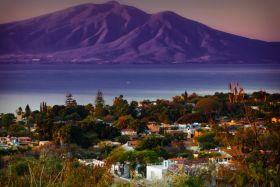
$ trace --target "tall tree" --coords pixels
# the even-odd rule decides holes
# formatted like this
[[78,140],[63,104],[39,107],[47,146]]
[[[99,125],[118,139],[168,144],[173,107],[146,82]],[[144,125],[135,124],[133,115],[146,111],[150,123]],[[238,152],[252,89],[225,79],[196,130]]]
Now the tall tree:
[[188,94],[186,90],[181,96],[182,96],[185,102],[189,101],[188,100]]
[[46,102],[41,102],[40,105],[40,112],[45,113],[47,113],[47,106]]
[[28,128],[28,132],[30,133],[30,124],[31,110],[28,104],[27,104],[25,108],[25,114],[26,120],[26,124]]
[[118,96],[120,97],[115,97],[114,102],[113,100],[113,105],[114,111],[113,111],[115,116],[118,117],[123,116],[128,114],[129,106],[127,100],[126,101],[123,97],[123,95]]
[[104,115],[104,106],[105,102],[103,98],[103,92],[100,90],[98,90],[96,94],[95,105],[94,116],[98,118],[102,118]]
[[73,107],[77,106],[77,102],[76,101],[71,93],[67,93],[69,94],[66,94],[65,105],[68,107]]
[[31,112],[30,106],[27,104],[25,108],[25,116],[28,117],[30,116]]

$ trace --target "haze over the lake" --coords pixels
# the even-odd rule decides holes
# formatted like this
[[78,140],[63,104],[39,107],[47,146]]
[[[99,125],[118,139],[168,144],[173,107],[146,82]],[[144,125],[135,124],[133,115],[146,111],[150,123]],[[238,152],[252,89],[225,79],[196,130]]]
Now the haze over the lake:
[[[122,4],[134,6],[150,13],[153,13],[165,10],[173,11],[183,16],[203,23],[211,27],[227,32],[255,39],[258,39],[268,41],[280,41],[280,24],[279,20],[280,16],[280,0],[234,0],[230,1],[220,0],[142,0],[117,0]],[[0,5],[0,23],[20,20],[29,18],[59,10],[72,6],[84,3],[101,3],[108,2],[105,0],[57,0],[53,1],[39,0],[1,0]]]
[[97,90],[101,89],[105,95],[106,104],[111,104],[113,99],[117,96],[121,94],[129,101],[134,100],[140,101],[146,99],[154,100],[159,99],[171,99],[173,96],[182,94],[185,90],[189,93],[195,92],[200,95],[213,94],[216,92],[228,93],[228,84],[232,81],[239,81],[239,85],[245,89],[245,93],[251,93],[255,91],[264,90],[271,93],[275,93],[280,91],[280,65],[265,65],[225,64],[227,65],[217,64],[161,65],[78,65],[23,65],[16,64],[12,65],[0,65],[0,85],[0,112],[14,112],[16,108],[29,104],[33,110],[38,109],[40,102],[45,101],[50,105],[60,104],[64,104],[65,93],[71,92],[77,100],[78,104],[84,104],[93,103]]

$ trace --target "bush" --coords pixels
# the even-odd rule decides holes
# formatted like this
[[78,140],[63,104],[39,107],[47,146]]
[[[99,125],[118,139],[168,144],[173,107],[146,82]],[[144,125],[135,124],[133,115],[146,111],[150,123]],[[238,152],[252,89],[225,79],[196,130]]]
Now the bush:
[[200,135],[197,139],[200,144],[200,147],[203,149],[211,149],[215,148],[219,145],[218,142],[215,141],[214,138],[216,134],[213,132],[207,132],[203,133],[201,136]]
[[59,157],[53,155],[49,155],[44,157],[40,157],[39,159],[22,157],[24,158],[11,164],[6,168],[3,169],[0,178],[0,186],[61,186],[109,186],[112,182],[112,178],[110,174],[110,167],[102,167],[94,169],[80,164],[77,160],[67,159],[63,159]]
[[9,166],[9,171],[10,169],[11,173],[17,176],[22,176],[28,172],[28,162],[24,160],[20,160],[14,163]]

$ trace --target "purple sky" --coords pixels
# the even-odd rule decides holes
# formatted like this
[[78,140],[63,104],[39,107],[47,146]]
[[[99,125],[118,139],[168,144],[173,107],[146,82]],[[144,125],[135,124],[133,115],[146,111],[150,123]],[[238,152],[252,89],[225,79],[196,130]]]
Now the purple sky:
[[[280,0],[118,0],[120,3],[134,6],[143,10],[149,13],[153,13],[165,10],[171,10],[183,16],[203,23],[214,28],[231,33],[257,39],[269,41],[280,41]],[[91,2],[92,3],[102,3],[108,1],[102,0],[0,0],[0,23],[2,23],[24,19],[40,15],[62,9],[79,4]]]

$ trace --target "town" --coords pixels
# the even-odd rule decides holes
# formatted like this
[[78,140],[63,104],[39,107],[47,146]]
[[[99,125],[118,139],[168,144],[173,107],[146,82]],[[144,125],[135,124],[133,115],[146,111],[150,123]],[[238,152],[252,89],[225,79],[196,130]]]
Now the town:
[[200,96],[195,93],[189,94],[185,92],[168,100],[159,99],[155,101],[144,100],[140,102],[134,101],[129,102],[121,95],[115,98],[111,106],[105,104],[102,91],[97,92],[94,104],[79,105],[72,94],[66,94],[65,105],[58,105],[50,106],[45,102],[40,103],[40,110],[32,111],[28,104],[23,111],[20,106],[15,113],[1,114],[0,123],[0,186],[22,186],[26,185],[45,186],[71,185],[78,186],[94,185],[99,186],[116,186],[121,185],[144,186],[213,186],[221,185],[238,186],[250,185],[265,186],[280,186],[280,144],[280,93],[272,94],[262,91],[246,94],[243,88],[239,87],[238,83],[229,83],[229,93],[216,93],[212,95]]

